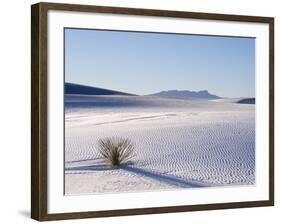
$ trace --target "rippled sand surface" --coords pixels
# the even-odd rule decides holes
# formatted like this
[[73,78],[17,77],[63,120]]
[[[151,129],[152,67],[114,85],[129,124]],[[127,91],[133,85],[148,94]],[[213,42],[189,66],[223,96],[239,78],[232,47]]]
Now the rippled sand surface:
[[[240,104],[227,101],[198,101],[169,99],[153,97],[131,96],[89,96],[65,95],[65,191],[67,195],[104,193],[149,191],[170,189],[235,185],[246,185],[255,183],[255,104]],[[130,164],[126,164],[117,169],[109,169],[99,154],[97,148],[97,141],[103,137],[128,137],[136,146],[136,155]]]

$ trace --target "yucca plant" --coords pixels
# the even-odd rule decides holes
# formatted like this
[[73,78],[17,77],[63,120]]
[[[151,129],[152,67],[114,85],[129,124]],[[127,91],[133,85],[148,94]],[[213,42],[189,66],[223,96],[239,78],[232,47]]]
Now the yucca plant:
[[121,138],[111,137],[112,138],[107,138],[101,139],[98,141],[99,151],[102,156],[108,163],[110,167],[114,167],[115,168],[122,164],[129,162],[135,155],[134,152],[135,147],[134,145],[129,139],[125,138]]

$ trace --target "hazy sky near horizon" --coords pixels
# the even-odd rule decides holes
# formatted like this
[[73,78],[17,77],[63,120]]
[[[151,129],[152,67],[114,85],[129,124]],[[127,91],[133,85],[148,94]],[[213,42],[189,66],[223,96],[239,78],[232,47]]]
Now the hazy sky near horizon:
[[195,35],[161,34],[151,33],[73,29],[65,29],[65,81],[75,83],[142,95],[150,94],[166,90],[189,90],[194,91],[205,90],[222,97],[255,97],[255,38],[223,37]]

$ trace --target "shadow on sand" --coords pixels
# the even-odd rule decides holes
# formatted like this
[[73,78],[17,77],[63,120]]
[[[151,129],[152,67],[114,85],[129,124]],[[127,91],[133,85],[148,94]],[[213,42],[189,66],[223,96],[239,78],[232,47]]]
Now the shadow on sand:
[[[123,171],[132,173],[145,177],[170,185],[185,188],[190,188],[207,187],[208,185],[201,183],[197,181],[183,179],[172,175],[158,173],[153,171],[151,171],[144,169],[135,167],[130,164],[126,164],[119,166],[118,170],[119,169],[123,170]],[[64,171],[98,171],[113,170],[117,168],[109,168],[107,165],[103,164],[99,164],[95,165],[90,165],[70,167],[66,167]]]
[[99,164],[97,165],[89,165],[81,166],[69,167],[65,167],[65,171],[99,171],[110,170],[110,169],[107,165]]
[[140,168],[138,168],[130,166],[121,166],[120,169],[136,174],[137,174],[156,180],[160,182],[163,182],[167,184],[179,187],[188,188],[208,187],[207,186],[207,185],[200,183],[196,181],[187,180],[171,175],[166,174],[162,174],[150,171]]

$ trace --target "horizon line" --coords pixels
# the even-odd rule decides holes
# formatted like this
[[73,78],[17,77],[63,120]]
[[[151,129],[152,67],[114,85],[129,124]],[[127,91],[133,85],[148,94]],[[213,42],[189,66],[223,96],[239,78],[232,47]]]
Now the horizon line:
[[183,91],[194,92],[192,93],[197,93],[205,91],[207,91],[209,94],[214,95],[221,98],[255,98],[255,96],[241,96],[229,97],[221,96],[209,91],[210,90],[205,89],[201,89],[196,91],[197,90],[181,89],[176,89],[172,88],[167,90],[159,90],[159,91],[148,94],[138,94],[129,92],[129,93],[125,91],[121,90],[117,90],[105,87],[99,87],[87,84],[82,83],[78,83],[70,82],[65,81],[64,84],[72,84],[87,87],[93,88],[97,88],[101,89],[108,90],[125,93],[126,94],[138,96],[148,96],[163,92],[175,91],[179,91],[179,92]]

